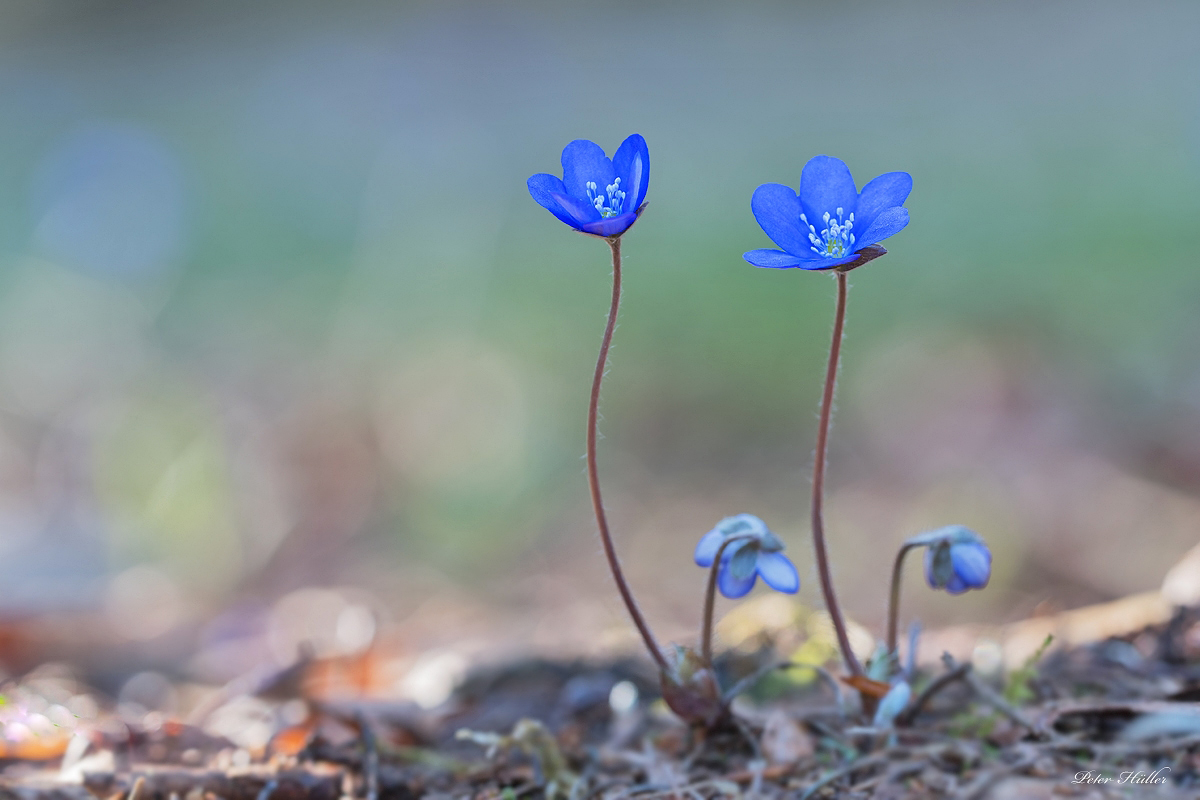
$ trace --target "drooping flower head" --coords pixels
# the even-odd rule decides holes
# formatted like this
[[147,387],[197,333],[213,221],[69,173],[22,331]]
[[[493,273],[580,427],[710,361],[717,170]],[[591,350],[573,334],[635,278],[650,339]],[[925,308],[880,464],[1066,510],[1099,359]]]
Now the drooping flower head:
[[610,160],[603,149],[589,140],[576,140],[569,143],[562,152],[563,179],[544,173],[536,174],[528,179],[527,185],[533,199],[571,227],[582,232],[603,237],[612,237],[622,235],[637,219],[645,200],[648,186],[649,162],[647,145],[641,135],[633,134],[624,140]]
[[951,594],[960,594],[970,589],[983,589],[990,579],[991,553],[983,539],[973,531],[961,525],[951,525],[908,539],[909,544],[927,546],[925,557],[925,570],[927,582],[934,589],[944,589]]
[[798,193],[783,184],[764,184],[754,192],[750,206],[763,231],[782,249],[757,249],[744,254],[745,261],[760,267],[825,270],[837,267],[852,268],[887,252],[878,243],[903,229],[908,224],[909,214],[903,205],[912,188],[912,177],[906,172],[885,173],[866,184],[860,194],[846,164],[837,158],[821,155],[813,158],[803,168]]
[[718,575],[718,588],[723,595],[732,599],[740,598],[750,592],[759,576],[771,587],[784,593],[795,593],[799,588],[799,577],[796,568],[783,553],[784,543],[770,531],[762,520],[752,514],[739,514],[724,519],[700,539],[694,554],[695,563],[702,567],[711,567],[723,543],[734,537],[740,538],[727,546],[722,554]]

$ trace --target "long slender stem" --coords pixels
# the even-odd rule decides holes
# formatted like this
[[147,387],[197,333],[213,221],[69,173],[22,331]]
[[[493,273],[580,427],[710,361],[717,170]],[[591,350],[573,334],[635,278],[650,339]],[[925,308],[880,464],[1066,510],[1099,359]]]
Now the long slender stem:
[[588,413],[587,446],[586,458],[591,499],[606,557],[618,590],[635,625],[651,655],[661,669],[668,670],[668,665],[634,598],[622,571],[608,525],[599,483],[596,452],[597,448],[598,408],[601,386],[606,367],[607,358],[617,318],[621,292],[621,254],[619,237],[607,238],[612,253],[613,277],[611,305],[593,379]]
[[900,597],[900,587],[903,561],[908,551],[919,545],[905,543],[898,551],[893,567],[889,597],[887,637],[886,639],[887,653],[894,658],[896,654],[898,631],[898,616]]
[[719,547],[712,563],[706,588],[700,641],[702,658],[705,664],[711,664],[712,658],[712,632],[716,589],[718,576],[722,558],[727,547],[731,544],[753,538],[753,534],[742,534],[727,538]]
[[859,676],[863,674],[862,668],[851,648],[845,624],[834,590],[824,534],[822,503],[828,436],[843,333],[848,289],[846,274],[837,270],[837,301],[833,333],[820,413],[812,485],[811,522],[815,554],[823,596],[834,627],[845,664],[852,675]]

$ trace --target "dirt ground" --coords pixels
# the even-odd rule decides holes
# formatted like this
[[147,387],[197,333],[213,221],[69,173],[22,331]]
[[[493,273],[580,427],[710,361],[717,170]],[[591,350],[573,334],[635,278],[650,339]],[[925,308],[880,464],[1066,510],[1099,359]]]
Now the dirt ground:
[[[605,662],[525,661],[475,672],[445,702],[431,709],[396,701],[318,698],[311,690],[314,675],[330,666],[306,659],[286,670],[252,676],[205,696],[185,720],[114,704],[63,670],[36,670],[4,686],[4,769],[0,791],[6,799],[245,800],[464,798],[641,798],[763,797],[768,798],[1035,798],[1200,797],[1200,608],[1180,608],[1167,621],[1088,644],[1054,650],[1002,675],[984,675],[951,655],[913,675],[914,696],[893,727],[871,728],[860,714],[853,690],[803,669],[769,669],[780,659],[769,637],[724,655],[717,664],[724,686],[762,670],[763,677],[734,704],[733,722],[713,731],[689,730],[664,708],[650,664],[635,659]],[[247,745],[245,736],[256,731],[266,746]]]

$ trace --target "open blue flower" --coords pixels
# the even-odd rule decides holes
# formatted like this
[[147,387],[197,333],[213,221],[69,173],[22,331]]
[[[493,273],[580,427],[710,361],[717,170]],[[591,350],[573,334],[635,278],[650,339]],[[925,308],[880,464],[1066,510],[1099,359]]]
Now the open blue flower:
[[636,221],[645,201],[649,174],[649,159],[647,146],[641,134],[633,134],[624,140],[610,160],[594,142],[580,139],[570,142],[563,150],[561,161],[563,170],[562,180],[544,172],[528,178],[527,185],[533,199],[571,227],[582,232],[603,237],[620,236]]
[[740,598],[750,592],[759,576],[772,588],[785,593],[796,593],[799,588],[799,574],[792,563],[782,552],[784,543],[768,529],[761,519],[749,514],[739,514],[724,519],[700,539],[694,554],[695,563],[702,567],[711,567],[722,545],[729,539],[737,539],[724,548],[718,574],[718,588],[723,595],[732,599]]
[[878,243],[903,229],[908,224],[909,214],[903,205],[912,188],[911,176],[904,172],[886,173],[867,183],[861,193],[856,191],[854,180],[846,164],[837,158],[821,155],[813,158],[803,168],[798,193],[783,184],[764,184],[754,192],[750,206],[763,231],[782,249],[758,249],[744,253],[745,260],[759,267],[822,270],[863,263],[886,252]]
[[923,539],[915,543],[926,544],[925,569],[927,582],[933,589],[944,589],[951,594],[960,594],[970,589],[982,589],[989,583],[991,566],[991,553],[983,539],[976,533],[961,525],[951,525],[909,540]]

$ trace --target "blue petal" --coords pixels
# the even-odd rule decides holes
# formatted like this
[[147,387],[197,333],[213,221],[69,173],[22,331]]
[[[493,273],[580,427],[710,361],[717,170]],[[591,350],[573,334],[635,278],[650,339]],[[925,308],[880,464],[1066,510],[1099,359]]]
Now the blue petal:
[[810,231],[799,218],[802,211],[798,196],[791,188],[781,184],[772,183],[759,186],[753,194],[751,204],[753,214],[763,230],[772,241],[786,252],[801,258],[810,259],[816,255],[812,250],[808,236]]
[[991,556],[989,551],[985,545],[974,543],[965,543],[951,546],[951,555],[955,574],[967,588],[979,589],[986,586],[990,578]]
[[539,173],[530,177],[527,182],[527,186],[535,201],[548,209],[557,204],[550,196],[551,192],[565,194],[565,188],[561,180],[555,176],[545,173]]
[[574,227],[582,230],[585,224],[600,219],[600,212],[584,200],[579,199],[555,192],[550,192],[551,197],[556,201],[565,212],[575,220]]
[[966,592],[970,587],[957,575],[953,575],[943,588],[951,595],[958,595]]
[[860,255],[855,253],[836,259],[802,259],[793,257],[781,251],[768,249],[762,249],[747,252],[742,255],[744,259],[755,266],[771,268],[800,268],[805,270],[814,271],[828,270],[858,260]]
[[581,223],[564,209],[554,195],[563,195],[565,191],[562,181],[557,177],[544,173],[531,176],[528,180],[527,185],[531,195],[535,201],[555,215],[558,219],[574,228],[578,229]]
[[791,561],[782,552],[760,552],[757,561],[757,572],[769,586],[778,591],[786,593],[794,593],[798,591],[800,583],[798,573]]
[[697,565],[703,567],[710,567],[722,543],[726,538],[724,532],[719,528],[715,528],[702,536],[695,549],[694,560]]
[[616,236],[625,232],[637,219],[639,215],[635,212],[629,212],[614,217],[604,218],[584,224],[580,228],[583,232],[605,237]]
[[906,172],[891,172],[878,176],[865,186],[859,196],[856,210],[855,227],[859,230],[866,230],[878,215],[886,209],[903,205],[912,189],[912,177]]
[[851,173],[845,163],[834,157],[820,155],[810,160],[803,168],[799,190],[799,197],[803,210],[811,224],[820,232],[822,216],[827,212],[834,216],[838,207],[842,208],[846,218],[856,211],[858,196]]
[[718,577],[718,587],[722,595],[731,599],[736,599],[744,596],[750,592],[757,579],[757,571],[751,571],[747,577],[740,579],[734,576],[733,570],[729,568],[729,562],[723,558]]
[[563,182],[568,194],[581,200],[588,198],[586,185],[588,181],[596,183],[599,192],[603,192],[606,186],[612,183],[616,175],[612,163],[605,155],[603,149],[591,141],[581,139],[572,141],[564,149],[562,154]]
[[756,266],[770,268],[791,268],[795,267],[812,268],[808,265],[818,263],[807,259],[802,259],[779,250],[767,249],[758,249],[744,253],[743,258],[748,262]]
[[909,222],[909,211],[902,207],[894,207],[885,210],[878,214],[862,235],[856,238],[855,249],[858,250],[887,238],[903,229]]
[[616,176],[622,178],[622,187],[626,194],[624,209],[629,212],[636,211],[645,200],[648,188],[649,170],[649,161],[648,148],[643,137],[638,134],[633,134],[624,140],[614,155],[612,161]]

